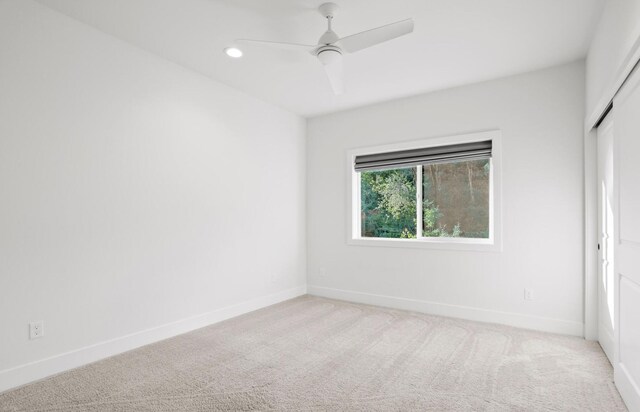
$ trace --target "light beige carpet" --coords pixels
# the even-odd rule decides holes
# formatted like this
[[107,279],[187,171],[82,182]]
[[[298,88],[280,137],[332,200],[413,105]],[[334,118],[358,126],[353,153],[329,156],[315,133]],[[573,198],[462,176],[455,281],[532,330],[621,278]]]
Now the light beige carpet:
[[619,411],[625,408],[612,382],[612,369],[598,345],[582,339],[388,309],[305,296],[74,370],[0,395],[0,410],[5,411],[326,411],[568,411]]

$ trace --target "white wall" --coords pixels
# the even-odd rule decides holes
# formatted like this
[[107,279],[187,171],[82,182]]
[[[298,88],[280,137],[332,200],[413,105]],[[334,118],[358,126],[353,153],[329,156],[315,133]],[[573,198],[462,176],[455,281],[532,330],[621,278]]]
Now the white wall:
[[640,40],[640,0],[607,0],[589,49],[586,65],[587,91],[587,108],[586,113],[592,121],[596,121],[606,106],[631,70],[637,59],[638,55],[632,57],[631,53],[636,49]]
[[[143,343],[305,292],[305,120],[137,49],[31,1],[9,0],[0,4],[0,389]],[[90,352],[84,352],[36,367],[22,365],[201,314],[210,314],[139,337]],[[44,320],[45,338],[28,341],[28,321]]]
[[[584,61],[514,77],[418,96],[311,119],[307,127],[308,279],[310,293],[411,309],[578,335],[583,333],[583,168]],[[345,168],[345,153],[354,148],[485,130],[501,129],[503,134],[503,252],[465,252],[347,245],[347,196],[349,183]],[[534,289],[535,300],[523,301],[524,287]]]

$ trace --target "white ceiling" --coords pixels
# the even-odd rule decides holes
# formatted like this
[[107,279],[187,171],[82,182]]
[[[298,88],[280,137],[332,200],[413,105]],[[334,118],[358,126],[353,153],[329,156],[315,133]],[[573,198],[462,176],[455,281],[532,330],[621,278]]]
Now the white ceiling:
[[243,59],[230,59],[221,51],[237,37],[314,44],[326,28],[326,22],[315,10],[322,0],[37,0],[48,6],[144,49],[250,94],[304,116],[312,116],[405,96],[516,74],[584,58],[604,0],[335,0],[341,7],[334,20],[334,31],[343,36],[410,17],[415,19],[415,32],[409,35],[344,57],[346,93],[335,97],[319,63],[310,54],[245,46]]

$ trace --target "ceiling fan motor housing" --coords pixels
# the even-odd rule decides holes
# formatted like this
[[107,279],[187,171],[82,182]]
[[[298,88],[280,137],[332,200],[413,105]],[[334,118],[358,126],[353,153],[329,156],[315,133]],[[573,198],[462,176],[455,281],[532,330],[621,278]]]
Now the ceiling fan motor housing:
[[328,29],[320,38],[318,41],[319,46],[320,45],[327,45],[332,44],[338,41],[339,39],[338,35],[331,29]]

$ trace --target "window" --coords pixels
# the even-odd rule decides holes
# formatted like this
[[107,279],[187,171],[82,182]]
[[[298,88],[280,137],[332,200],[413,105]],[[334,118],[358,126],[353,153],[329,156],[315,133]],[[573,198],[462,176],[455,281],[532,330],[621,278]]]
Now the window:
[[499,198],[498,193],[500,160],[499,131],[429,140],[405,144],[364,149],[350,152],[348,157],[352,180],[352,229],[349,243],[391,246],[417,246],[489,250],[499,249]]

